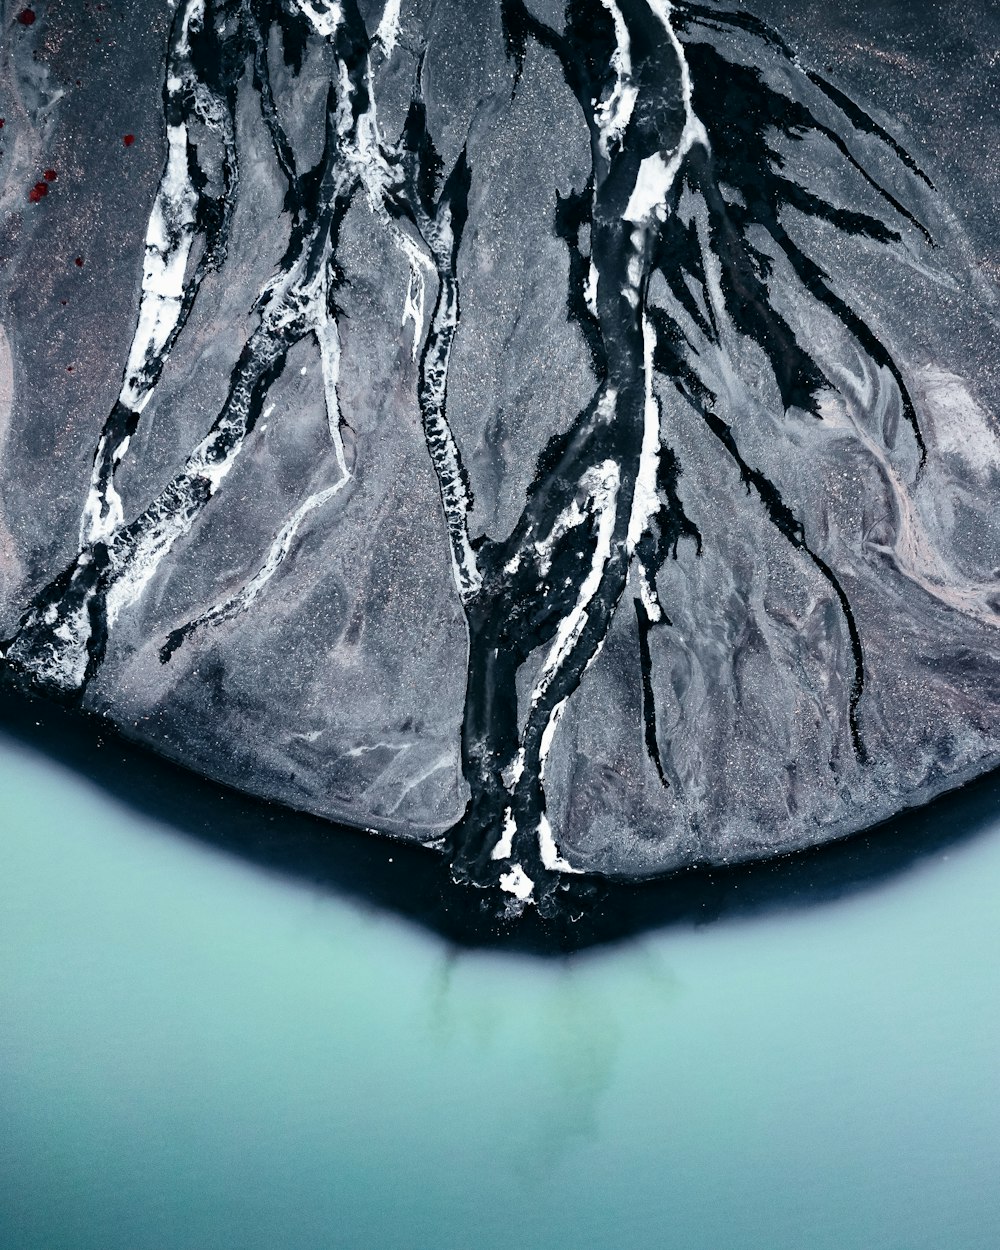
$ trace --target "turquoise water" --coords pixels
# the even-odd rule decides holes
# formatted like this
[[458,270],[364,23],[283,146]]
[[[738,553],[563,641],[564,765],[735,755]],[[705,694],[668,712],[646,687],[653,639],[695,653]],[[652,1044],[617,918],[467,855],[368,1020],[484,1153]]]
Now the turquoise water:
[[556,962],[455,951],[393,918],[269,876],[171,834],[27,749],[6,744],[0,757],[0,1239],[3,1250],[490,1250],[501,1247],[714,1250],[995,1250],[1000,1244],[1000,823],[991,831],[851,900],[696,929],[673,928],[614,949]]

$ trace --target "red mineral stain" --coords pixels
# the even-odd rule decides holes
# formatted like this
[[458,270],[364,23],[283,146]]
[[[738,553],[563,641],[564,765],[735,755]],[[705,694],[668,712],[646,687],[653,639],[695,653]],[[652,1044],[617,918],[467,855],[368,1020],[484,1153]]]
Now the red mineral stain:
[[48,194],[48,185],[43,181],[39,181],[33,186],[29,192],[29,200],[33,203],[37,203]]
[[77,256],[74,262],[77,267],[81,267],[85,264],[82,256]]
[[0,129],[4,128],[5,123],[5,119],[1,117],[0,118]]
[[30,8],[24,8],[17,16],[17,21],[23,26],[28,27],[34,24],[36,17],[35,12]]
[[44,170],[44,177],[47,182],[53,182],[57,179],[58,175],[57,171],[52,168]]
[[123,142],[125,147],[130,147],[135,141],[135,136],[130,133],[123,135]]

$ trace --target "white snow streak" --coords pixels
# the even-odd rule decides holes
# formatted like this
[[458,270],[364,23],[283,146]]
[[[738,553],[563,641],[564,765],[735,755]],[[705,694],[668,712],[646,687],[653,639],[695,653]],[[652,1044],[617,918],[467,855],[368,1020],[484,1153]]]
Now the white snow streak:
[[543,865],[551,871],[560,871],[566,873],[579,873],[583,872],[572,865],[559,853],[548,817],[543,813],[538,826],[537,834],[540,853]]
[[[643,437],[627,538],[627,548],[630,555],[635,552],[637,545],[661,506],[657,490],[657,474],[660,450],[660,410],[653,386],[653,358],[656,342],[655,332],[645,311],[642,317],[645,392]],[[658,621],[663,617],[654,586],[650,585],[646,570],[640,565],[640,596],[650,621]]]
[[501,837],[491,852],[491,859],[496,860],[509,859],[513,851],[513,838],[516,831],[516,825],[511,808],[509,806],[505,809],[503,829]]
[[[151,397],[153,384],[146,371],[147,364],[162,355],[179,320],[184,296],[186,271],[195,230],[198,197],[190,175],[188,160],[188,127],[184,122],[167,126],[167,158],[147,227],[139,312],[118,401],[133,413],[141,413]],[[101,435],[95,455],[90,487],[81,518],[80,547],[108,538],[124,521],[122,501],[112,479],[128,448],[129,439],[121,441],[111,455],[111,473],[107,475],[107,436]],[[184,12],[178,46],[172,57],[176,71],[167,80],[167,95],[175,97],[188,89],[194,93],[197,111],[207,124],[218,123],[217,111],[203,86],[196,80],[190,65],[190,27],[204,21],[204,0],[190,0]]]
[[[589,493],[589,510],[580,512],[581,522],[585,515],[596,515],[598,521],[596,545],[589,572],[579,590],[576,604],[561,622],[531,697],[528,716],[545,696],[582,635],[588,622],[590,605],[597,594],[612,552],[612,543],[617,514],[617,501],[620,484],[619,466],[614,460],[607,460],[586,472],[581,484]],[[537,830],[540,851],[545,867],[570,872],[577,871],[559,855],[548,820],[543,814]],[[544,773],[545,758],[551,746],[557,722],[565,703],[562,699],[552,710],[542,734],[539,756],[540,773]],[[523,770],[525,753],[522,746],[518,758]],[[588,663],[600,652],[598,647]]]
[[599,142],[603,154],[607,159],[613,146],[621,142],[630,121],[638,95],[638,87],[631,81],[631,43],[623,15],[615,0],[601,0],[602,5],[612,17],[615,33],[616,47],[611,57],[611,66],[616,75],[615,85],[610,95],[595,106],[594,115],[600,135]]
[[416,361],[424,333],[427,277],[435,272],[432,260],[416,241],[408,234],[385,212],[383,224],[387,227],[395,245],[405,256],[409,264],[410,272],[400,328],[405,328],[408,323],[413,324],[413,335],[411,347],[411,359]]
[[339,329],[336,320],[326,312],[327,299],[323,299],[323,316],[314,331],[319,346],[328,426],[342,478],[344,482],[350,477],[340,428],[341,418],[338,391],[341,355]]
[[579,639],[589,619],[589,606],[598,590],[611,554],[612,538],[616,519],[620,474],[618,463],[610,459],[591,469],[584,475],[581,484],[590,494],[590,512],[598,517],[597,542],[589,573],[580,587],[577,602],[569,614],[561,621],[541,675],[532,695],[532,707],[545,694],[555,676]]
[[666,0],[648,0],[650,9],[660,18],[676,54],[680,70],[682,99],[685,117],[684,125],[677,146],[666,160],[661,152],[644,158],[624,216],[625,220],[641,225],[647,224],[655,216],[662,219],[666,210],[666,200],[684,160],[690,151],[698,145],[708,148],[709,142],[706,130],[692,109],[692,85],[690,71],[681,44],[670,21],[671,7]]
[[[584,506],[575,500],[555,518],[547,541],[535,545],[543,565],[549,559],[555,540],[592,517],[597,517],[597,541],[589,572],[579,590],[576,604],[561,622],[531,695],[528,717],[546,694],[580,638],[589,619],[589,608],[599,589],[612,549],[620,484],[619,466],[614,460],[607,460],[588,470],[581,480],[581,488],[588,494]],[[559,854],[549,822],[543,814],[536,831],[542,862],[548,869],[569,872],[579,872]],[[552,708],[542,733],[539,748],[539,782],[543,780],[546,761],[566,699],[562,699]],[[508,859],[512,853],[516,823],[509,806],[505,811],[503,833],[490,854],[493,860]],[[524,774],[526,764],[525,748],[522,744],[504,776],[504,784],[512,791]],[[605,416],[614,406],[616,394],[610,389],[602,399]],[[588,662],[588,667],[600,650],[598,646]]]
[[333,498],[347,485],[350,475],[346,475],[330,486],[309,496],[299,507],[279,531],[272,543],[261,567],[239,592],[196,619],[198,625],[227,619],[247,609],[261,594],[288,554],[302,524],[310,514]]
[[375,34],[374,38],[381,46],[386,57],[391,57],[399,36],[399,24],[401,0],[386,0],[384,11]]
[[147,227],[139,319],[132,343],[120,397],[121,402],[135,411],[141,411],[150,398],[152,388],[143,375],[146,362],[161,351],[179,318],[185,285],[184,280],[196,223],[197,193],[191,181],[188,163],[188,127],[182,123],[167,127],[167,160]]
[[599,317],[598,308],[598,296],[599,276],[597,268],[591,259],[587,278],[584,289],[584,298],[588,309],[595,318]]
[[458,447],[445,415],[445,405],[448,365],[453,337],[458,325],[458,289],[454,280],[443,274],[438,304],[434,318],[435,348],[428,358],[425,369],[425,385],[428,401],[424,415],[425,439],[438,479],[449,536],[455,582],[462,602],[467,602],[481,589],[482,579],[468,533],[468,516],[471,510],[471,500],[461,471]]

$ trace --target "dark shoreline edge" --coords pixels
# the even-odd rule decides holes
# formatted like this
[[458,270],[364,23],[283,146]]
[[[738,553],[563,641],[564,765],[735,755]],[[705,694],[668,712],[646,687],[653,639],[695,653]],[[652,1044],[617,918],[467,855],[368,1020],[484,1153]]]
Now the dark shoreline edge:
[[827,844],[771,859],[724,867],[700,866],[654,879],[634,882],[574,877],[563,911],[545,920],[532,907],[511,921],[497,917],[496,899],[478,889],[453,882],[445,856],[424,847],[344,826],[253,797],[209,779],[129,739],[104,717],[5,690],[0,691],[0,737],[29,748],[86,778],[114,800],[188,838],[268,871],[341,895],[357,903],[402,917],[460,948],[505,950],[538,956],[562,956],[631,939],[671,925],[696,925],[831,902],[878,885],[979,835],[1000,814],[1000,769],[992,771],[874,827]]

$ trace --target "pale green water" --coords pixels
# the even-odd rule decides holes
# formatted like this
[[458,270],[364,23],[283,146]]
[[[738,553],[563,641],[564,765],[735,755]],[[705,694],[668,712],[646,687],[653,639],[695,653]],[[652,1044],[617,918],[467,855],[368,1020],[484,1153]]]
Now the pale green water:
[[467,1250],[509,1247],[712,1250],[997,1250],[1000,1235],[1000,828],[852,900],[773,917],[663,933],[623,948],[553,964],[497,955],[452,955],[438,942],[385,916],[268,877],[141,821],[68,773],[20,748],[4,746],[0,773],[0,1246],[22,1250]]

